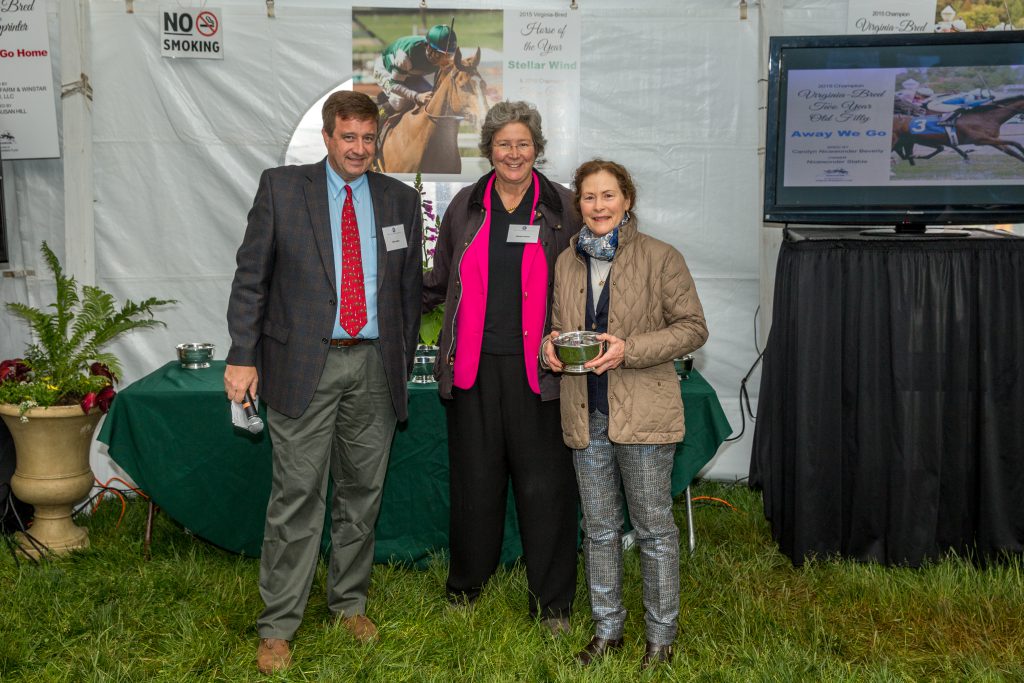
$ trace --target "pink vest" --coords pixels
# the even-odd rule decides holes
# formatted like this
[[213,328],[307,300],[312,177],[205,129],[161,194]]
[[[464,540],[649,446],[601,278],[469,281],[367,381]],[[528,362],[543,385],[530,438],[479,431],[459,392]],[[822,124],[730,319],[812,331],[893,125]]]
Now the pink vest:
[[[454,366],[454,386],[463,389],[471,388],[475,382],[479,366],[486,309],[488,278],[488,254],[491,208],[491,191],[495,180],[492,175],[484,193],[485,218],[475,237],[464,253],[459,266],[461,297],[456,316],[456,350]],[[538,355],[543,335],[547,298],[548,266],[539,237],[536,243],[525,245],[521,267],[523,348],[526,374],[530,389],[539,396]],[[533,173],[534,190],[531,223],[536,221],[536,208],[540,192],[538,175]]]

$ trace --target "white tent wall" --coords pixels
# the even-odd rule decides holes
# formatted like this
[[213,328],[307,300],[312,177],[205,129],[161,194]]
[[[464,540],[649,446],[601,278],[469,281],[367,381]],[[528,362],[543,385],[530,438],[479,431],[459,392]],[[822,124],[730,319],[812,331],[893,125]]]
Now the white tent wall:
[[[238,246],[261,169],[282,163],[289,137],[307,107],[349,75],[350,2],[277,3],[276,18],[268,18],[262,2],[219,1],[225,37],[224,60],[170,60],[159,57],[158,3],[137,0],[130,15],[122,2],[93,2],[90,8],[91,59],[96,283],[122,300],[156,296],[180,301],[158,313],[168,327],[130,335],[111,349],[122,358],[128,383],[173,359],[175,344],[184,341],[213,341],[221,359],[229,344],[224,315]],[[822,33],[843,31],[847,1],[795,0],[777,6],[751,3],[747,20],[741,20],[738,0],[653,0],[629,6],[610,0],[579,0],[582,25],[580,160],[599,155],[622,162],[634,172],[639,187],[638,210],[645,230],[677,246],[686,256],[704,305],[712,336],[695,363],[717,390],[734,429],[741,427],[739,384],[766,341],[763,312],[755,341],[755,312],[768,310],[780,230],[763,227],[760,220],[762,120],[764,53],[768,33]],[[0,300],[46,305],[53,293],[37,248],[44,238],[64,258],[63,171],[61,160],[4,162],[9,185],[11,276],[0,278]],[[728,480],[746,476],[752,431],[749,419],[744,438],[723,447],[705,476]],[[19,356],[28,337],[25,326],[4,310],[0,314],[0,358]],[[444,8],[568,9],[568,0],[445,2]],[[55,72],[59,63],[59,36],[56,0],[49,7]],[[353,4],[415,8],[419,2],[378,0]],[[755,406],[759,377],[755,371],[747,385]]]

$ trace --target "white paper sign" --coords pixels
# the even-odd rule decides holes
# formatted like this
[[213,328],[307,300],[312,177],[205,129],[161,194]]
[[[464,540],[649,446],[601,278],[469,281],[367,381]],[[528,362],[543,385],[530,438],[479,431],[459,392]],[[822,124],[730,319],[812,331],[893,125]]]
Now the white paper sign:
[[51,158],[60,156],[57,131],[56,116],[45,0],[0,0],[0,152],[5,160],[14,159]]
[[928,33],[934,31],[935,0],[849,0],[847,24],[847,34],[908,33],[923,32]]
[[544,174],[556,181],[569,181],[577,162],[577,142],[579,135],[580,68],[581,33],[580,10],[567,9],[537,9],[504,11],[504,89],[506,100],[524,100],[535,104],[542,115],[545,136],[548,142],[545,154]]
[[184,8],[176,6],[172,8],[162,8],[159,14],[160,25],[161,56],[168,58],[210,59],[223,59],[223,28],[219,9],[211,8]]

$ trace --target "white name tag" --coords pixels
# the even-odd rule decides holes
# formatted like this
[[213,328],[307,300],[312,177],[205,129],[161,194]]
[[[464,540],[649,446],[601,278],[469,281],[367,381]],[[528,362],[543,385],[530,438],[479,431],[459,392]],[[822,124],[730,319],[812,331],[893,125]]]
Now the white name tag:
[[539,232],[539,224],[535,225],[523,224],[513,224],[509,226],[507,242],[511,243],[532,244],[538,242]]
[[382,228],[386,249],[390,251],[407,248],[406,236],[404,230],[404,225],[398,223],[397,225],[387,226]]

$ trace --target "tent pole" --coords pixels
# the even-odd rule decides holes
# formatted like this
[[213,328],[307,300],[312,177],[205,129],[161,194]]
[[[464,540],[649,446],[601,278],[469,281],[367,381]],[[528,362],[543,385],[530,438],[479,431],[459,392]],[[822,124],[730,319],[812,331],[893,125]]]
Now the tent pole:
[[89,10],[88,0],[60,0],[59,5],[62,101],[63,161],[65,226],[65,268],[82,284],[94,285],[96,280],[94,216],[93,209],[94,194],[92,146],[92,90],[88,74],[90,69]]

